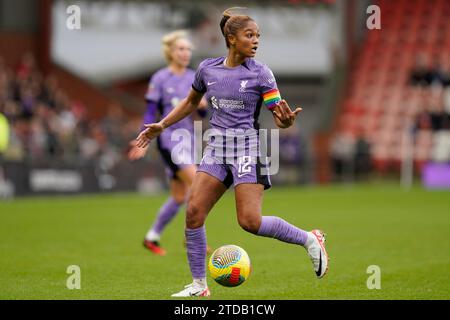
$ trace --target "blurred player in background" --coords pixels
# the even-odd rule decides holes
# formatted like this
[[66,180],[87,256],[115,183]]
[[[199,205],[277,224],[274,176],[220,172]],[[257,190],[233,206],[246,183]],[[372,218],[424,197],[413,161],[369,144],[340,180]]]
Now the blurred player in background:
[[[210,122],[212,127],[225,135],[227,140],[231,129],[247,130],[248,135],[257,134],[259,112],[263,101],[268,109],[272,112],[275,124],[280,128],[287,128],[292,126],[301,108],[292,111],[286,101],[281,99],[273,73],[267,66],[253,59],[259,44],[259,28],[253,19],[246,15],[232,15],[229,9],[224,12],[220,25],[228,50],[228,55],[224,57],[206,59],[198,67],[192,89],[187,97],[167,116],[158,123],[146,125],[147,129],[141,132],[137,139],[137,146],[146,147],[152,138],[157,137],[173,125],[191,114],[197,107],[205,93],[214,108]],[[225,162],[217,156],[217,150],[226,149],[227,145],[220,145],[224,139],[213,138],[209,142],[194,180],[187,206],[186,225],[187,254],[193,282],[172,297],[209,296],[210,292],[206,282],[206,233],[204,223],[209,212],[232,183],[234,183],[236,207],[238,222],[243,229],[256,235],[274,238],[285,242],[304,246],[311,259],[317,277],[322,278],[328,270],[328,257],[324,245],[325,240],[324,235],[320,230],[304,231],[275,216],[262,216],[261,212],[263,191],[271,186],[269,176],[261,174],[261,169],[264,165],[257,159],[237,155],[238,163]],[[245,148],[251,148],[250,143],[245,142]],[[259,153],[259,139],[254,139],[257,145]]]
[[[193,119],[191,115],[182,120],[159,136],[157,140],[157,147],[164,161],[169,182],[171,195],[160,209],[156,219],[144,238],[144,246],[157,255],[165,255],[167,251],[160,246],[161,235],[168,224],[175,216],[185,201],[196,172],[196,166],[193,160]],[[178,103],[188,94],[194,79],[195,73],[192,69],[188,68],[192,54],[192,45],[185,31],[179,30],[165,35],[162,40],[164,55],[168,65],[155,73],[152,77],[146,95],[147,107],[143,123],[147,124],[157,121],[158,113],[161,118],[167,116]],[[171,152],[180,142],[171,140],[171,136],[175,129],[187,129],[192,139],[190,146],[183,145],[180,152]],[[127,157],[131,160],[143,158],[149,148],[138,148],[134,140]],[[204,116],[207,104],[204,102],[200,104],[199,114]],[[145,129],[144,125],[141,130]]]

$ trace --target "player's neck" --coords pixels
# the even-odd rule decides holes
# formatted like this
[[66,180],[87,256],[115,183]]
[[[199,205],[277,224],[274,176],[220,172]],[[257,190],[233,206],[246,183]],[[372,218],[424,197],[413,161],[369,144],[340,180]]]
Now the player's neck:
[[186,71],[186,67],[178,65],[179,64],[171,63],[168,67],[171,73],[178,75],[182,75]]
[[225,60],[224,61],[224,65],[227,67],[232,68],[240,65],[245,61],[246,57],[238,53],[234,52],[232,51],[234,50],[230,50]]

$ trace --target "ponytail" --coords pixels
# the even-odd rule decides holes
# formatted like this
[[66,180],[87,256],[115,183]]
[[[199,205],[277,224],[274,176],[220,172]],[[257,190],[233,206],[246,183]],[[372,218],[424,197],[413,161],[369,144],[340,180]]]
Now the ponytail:
[[220,28],[223,36],[224,36],[226,43],[228,49],[230,47],[228,39],[228,35],[233,34],[231,35],[236,35],[237,31],[243,27],[249,21],[253,21],[253,19],[246,15],[233,15],[231,11],[241,9],[248,9],[244,7],[233,7],[227,9],[223,12],[223,16],[220,22]]

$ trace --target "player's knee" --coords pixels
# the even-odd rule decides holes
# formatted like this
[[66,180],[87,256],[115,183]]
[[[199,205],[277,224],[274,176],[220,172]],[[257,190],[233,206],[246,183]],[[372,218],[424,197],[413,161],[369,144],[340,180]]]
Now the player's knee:
[[253,218],[247,217],[238,218],[239,224],[244,230],[253,234],[257,234],[258,231],[260,226],[260,219]]
[[189,202],[187,207],[186,214],[186,227],[192,229],[197,228],[202,226],[204,222],[204,214],[202,211],[201,207],[193,202]]
[[180,205],[182,205],[186,200],[185,196],[186,198],[185,192],[177,192],[172,195],[172,196],[176,203]]

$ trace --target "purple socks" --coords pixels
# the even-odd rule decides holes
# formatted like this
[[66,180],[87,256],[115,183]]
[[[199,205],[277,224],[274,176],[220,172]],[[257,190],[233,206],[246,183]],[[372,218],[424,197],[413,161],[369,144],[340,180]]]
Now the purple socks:
[[308,233],[290,224],[284,220],[278,217],[272,216],[262,216],[261,224],[259,229],[257,235],[274,238],[287,243],[298,244],[304,246],[308,237]]
[[[187,254],[192,277],[195,279],[205,278],[206,274],[206,248],[207,244],[205,226],[194,229],[185,228]],[[259,230],[256,235],[274,238],[284,242],[305,246],[304,245],[308,237],[308,233],[290,224],[281,218],[273,216],[263,216]]]
[[161,234],[165,227],[173,218],[177,213],[180,207],[180,205],[171,197],[170,197],[161,208],[157,217],[157,218],[152,227],[152,230],[158,234]]
[[185,229],[186,242],[187,254],[190,268],[193,279],[206,278],[206,254],[207,246],[205,226],[194,229]]

